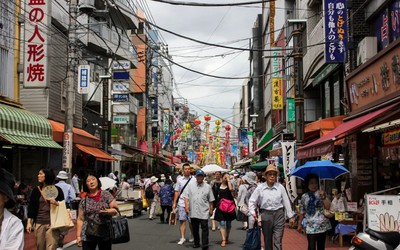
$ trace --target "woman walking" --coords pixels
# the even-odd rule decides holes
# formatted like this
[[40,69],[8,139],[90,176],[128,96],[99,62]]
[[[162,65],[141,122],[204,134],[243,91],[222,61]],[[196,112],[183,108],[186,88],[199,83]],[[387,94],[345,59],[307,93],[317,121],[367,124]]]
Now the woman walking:
[[249,200],[249,211],[256,220],[258,216],[256,210],[259,209],[261,216],[261,225],[264,236],[265,250],[282,250],[282,241],[285,223],[285,212],[288,219],[290,217],[290,224],[294,224],[294,214],[288,196],[284,187],[277,182],[278,169],[273,165],[269,165],[264,173],[266,182],[259,185],[254,191]]
[[116,200],[110,193],[111,192],[101,190],[101,183],[98,177],[94,173],[89,173],[85,178],[83,184],[83,190],[88,194],[81,201],[79,205],[77,224],[77,245],[84,248],[82,250],[95,250],[98,245],[99,250],[112,250],[112,244],[109,233],[109,229],[107,223],[110,217],[117,214],[118,206]]
[[[219,189],[222,181],[221,176],[221,172],[216,172],[215,175],[215,179],[213,179],[210,183],[210,184],[214,197],[217,198],[218,192]],[[214,218],[211,220],[212,224],[212,231],[215,231],[216,229],[216,221]],[[213,204],[214,210],[217,206],[217,201],[215,200],[214,199]],[[215,218],[215,215],[214,216]]]
[[[162,209],[162,213],[160,217],[160,220],[162,224],[164,223],[168,223],[169,218],[172,210],[172,203],[174,195],[174,189],[172,186],[172,182],[169,178],[165,180],[165,185],[161,187],[160,194],[159,192],[160,204]],[[167,215],[166,220],[164,215],[166,210],[167,211]]]
[[233,196],[234,192],[234,188],[229,180],[229,174],[225,172],[222,176],[222,182],[218,191],[217,198],[217,206],[215,214],[215,220],[219,222],[220,226],[220,231],[222,240],[221,243],[221,247],[225,247],[228,242],[231,228],[231,224],[232,220],[235,220],[236,216],[235,212],[231,213],[227,213],[220,210],[219,206],[221,202],[222,199],[226,199],[231,201],[235,201]]
[[305,184],[308,192],[303,194],[301,198],[300,205],[300,215],[298,225],[298,231],[301,232],[302,231],[302,227],[301,223],[304,217],[306,218],[306,231],[308,243],[308,250],[324,250],[325,246],[326,232],[331,229],[329,219],[324,216],[324,208],[329,210],[330,206],[330,202],[327,198],[323,190],[319,190],[319,177],[314,174],[308,174],[305,179]]
[[[38,173],[38,178],[39,186],[35,187],[32,191],[28,208],[28,217],[26,229],[28,233],[34,232],[35,243],[37,250],[54,250],[57,248],[61,230],[57,229],[53,230],[50,225],[50,204],[58,206],[58,202],[64,200],[64,195],[62,189],[54,185],[55,175],[52,169],[41,169]],[[48,189],[58,196],[48,199],[46,194]]]

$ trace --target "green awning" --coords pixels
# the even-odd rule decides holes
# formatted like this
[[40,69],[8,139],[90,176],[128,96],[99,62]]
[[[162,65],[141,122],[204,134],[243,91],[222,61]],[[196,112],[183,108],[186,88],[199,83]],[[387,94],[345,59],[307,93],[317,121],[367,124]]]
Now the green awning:
[[23,109],[13,107],[6,105],[0,104],[0,139],[8,142],[12,144],[16,144],[32,146],[52,148],[62,148],[59,144],[52,139],[52,128],[50,122],[46,118]]
[[[257,148],[260,148],[261,147],[271,139],[273,135],[273,129],[271,128],[270,130],[263,135],[260,141],[257,145]],[[272,150],[272,145],[269,146],[264,149],[265,150]]]
[[268,165],[268,161],[264,161],[260,162],[250,165],[250,168],[254,170],[261,170],[266,169],[266,168]]

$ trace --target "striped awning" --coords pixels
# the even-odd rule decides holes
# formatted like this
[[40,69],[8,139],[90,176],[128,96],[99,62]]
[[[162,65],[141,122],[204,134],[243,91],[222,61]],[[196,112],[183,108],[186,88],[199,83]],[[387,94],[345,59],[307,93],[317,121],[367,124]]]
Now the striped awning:
[[17,108],[2,104],[0,104],[0,140],[6,141],[12,144],[14,144],[52,148],[63,148],[59,144],[52,139],[52,128],[49,122],[46,118],[23,109]]

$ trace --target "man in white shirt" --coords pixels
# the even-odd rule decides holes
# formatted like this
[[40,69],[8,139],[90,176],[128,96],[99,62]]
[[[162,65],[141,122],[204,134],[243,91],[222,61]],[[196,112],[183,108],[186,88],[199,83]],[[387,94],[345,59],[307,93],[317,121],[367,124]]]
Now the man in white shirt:
[[64,194],[64,196],[67,208],[70,208],[72,202],[76,197],[75,189],[69,184],[65,182],[68,178],[68,174],[64,171],[59,171],[58,175],[55,177],[60,181],[55,185],[61,188]]
[[[172,206],[173,211],[176,207],[177,208],[178,218],[180,222],[179,231],[180,229],[180,235],[181,237],[178,243],[180,245],[181,245],[186,241],[185,236],[186,221],[189,221],[189,226],[192,233],[192,229],[188,213],[185,211],[185,207],[184,198],[182,194],[184,190],[191,181],[196,181],[190,174],[190,164],[186,163],[184,163],[183,165],[182,163],[183,171],[183,177],[179,178],[177,178],[177,182],[175,186],[175,191],[174,198]],[[191,237],[190,236],[189,242],[193,242],[195,240]]]
[[265,250],[282,250],[282,241],[285,223],[285,211],[287,217],[290,218],[290,224],[294,225],[294,214],[288,196],[284,187],[279,183],[277,181],[278,169],[273,165],[269,165],[264,173],[266,180],[266,182],[258,186],[254,191],[249,200],[249,209],[250,213],[255,219],[258,217],[256,211],[259,210],[262,218],[261,225],[262,223],[262,230],[264,233],[264,238]]
[[213,202],[215,199],[212,191],[210,185],[204,182],[205,173],[201,170],[197,170],[195,175],[196,177],[196,182],[189,183],[183,194],[185,201],[185,210],[189,215],[190,219],[191,219],[194,242],[193,248],[200,248],[200,241],[199,228],[201,225],[202,233],[202,249],[204,250],[208,249],[209,239],[208,219],[212,215],[213,211]]
[[72,183],[72,185],[75,191],[76,196],[78,196],[80,193],[79,185],[79,181],[80,181],[77,174],[73,174],[75,175],[73,176],[71,181]]

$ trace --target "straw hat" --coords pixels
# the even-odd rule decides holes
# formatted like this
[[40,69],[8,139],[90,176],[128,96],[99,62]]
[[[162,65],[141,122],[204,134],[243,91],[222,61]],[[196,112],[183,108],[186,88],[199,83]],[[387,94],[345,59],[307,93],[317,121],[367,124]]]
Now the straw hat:
[[162,181],[163,179],[163,182],[166,178],[164,174],[160,174],[162,175],[160,177]]
[[279,172],[276,167],[277,166],[275,166],[271,164],[269,165],[268,165],[264,173],[267,174],[269,172],[276,172],[278,174]]
[[154,183],[158,181],[158,178],[154,176],[153,175],[150,179],[151,182]]

